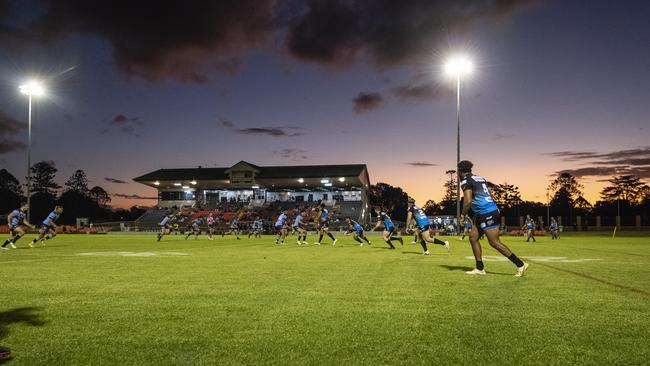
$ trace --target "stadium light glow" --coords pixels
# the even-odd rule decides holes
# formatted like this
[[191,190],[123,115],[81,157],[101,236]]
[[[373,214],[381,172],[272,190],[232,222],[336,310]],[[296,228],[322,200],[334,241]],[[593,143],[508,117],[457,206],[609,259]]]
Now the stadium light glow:
[[303,178],[299,178],[297,181],[300,183],[304,183],[304,179]]
[[329,179],[328,178],[324,178],[320,180],[320,183],[323,184],[329,183]]
[[339,182],[344,182],[345,181],[345,177],[341,177],[339,178],[338,179]]
[[183,187],[181,188],[186,190],[190,188],[189,186],[181,186]]
[[196,185],[197,183],[197,181],[193,180],[190,182],[192,185]]
[[471,74],[473,70],[473,64],[469,59],[464,56],[455,56],[448,60],[444,67],[445,69],[445,73],[450,76],[465,75]]
[[179,183],[174,183],[174,186],[180,186],[183,184]]
[[254,185],[250,188],[255,189],[259,189],[260,188],[259,185]]
[[158,181],[156,181],[152,183],[155,185],[158,186],[160,185],[160,182]]
[[20,92],[25,95],[39,97],[44,95],[45,93],[45,89],[43,85],[39,82],[35,81],[30,81],[20,86],[19,87]]
[[331,187],[332,185],[332,183],[325,183],[324,186],[327,187]]

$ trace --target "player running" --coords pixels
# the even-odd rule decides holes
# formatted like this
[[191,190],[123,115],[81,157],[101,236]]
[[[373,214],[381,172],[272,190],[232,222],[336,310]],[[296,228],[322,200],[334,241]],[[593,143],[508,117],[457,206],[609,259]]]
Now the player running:
[[226,235],[232,234],[236,235],[236,239],[240,241],[239,233],[240,235],[239,225],[239,221],[237,217],[233,217],[229,227],[229,231],[221,233],[223,238]]
[[423,249],[423,255],[429,255],[429,251],[427,247],[427,243],[431,243],[444,246],[447,251],[451,250],[448,241],[442,241],[436,238],[432,238],[431,231],[431,226],[428,218],[422,209],[415,205],[415,201],[409,197],[409,204],[407,212],[407,224],[414,221],[416,225],[416,236],[420,239],[420,243]]
[[10,231],[10,238],[6,239],[0,248],[5,250],[9,249],[5,246],[10,245],[14,249],[16,248],[15,244],[25,233],[25,227],[28,227],[34,229],[34,226],[27,221],[26,217],[29,207],[27,203],[22,203],[19,208],[14,210],[9,214],[7,218],[8,224]]
[[526,242],[529,242],[532,237],[533,242],[536,242],[535,235],[534,236],[535,225],[534,220],[531,219],[530,215],[526,215],[526,218],[524,226],[522,229],[525,230],[525,235],[526,233],[527,238]]
[[164,235],[169,235],[171,232],[171,222],[174,216],[171,212],[167,212],[159,224],[158,224],[160,228],[160,232],[157,235],[157,241],[160,242],[160,241]]
[[550,225],[549,228],[551,232],[552,236],[552,240],[556,240],[559,239],[559,227],[558,223],[554,217],[552,217],[550,221]]
[[42,225],[38,235],[33,240],[29,245],[32,249],[37,242],[42,240],[42,245],[45,245],[45,241],[52,239],[56,236],[56,229],[58,226],[56,223],[63,211],[63,206],[57,205],[54,209],[46,218],[42,223]]
[[467,236],[470,234],[472,226],[472,222],[469,216],[467,215],[468,216],[464,216],[463,223],[464,228],[462,236],[463,237],[459,240],[464,240],[465,236]]
[[325,208],[325,204],[321,203],[317,217],[317,230],[319,233],[319,237],[318,241],[313,244],[317,245],[321,245],[322,240],[324,235],[328,235],[333,241],[332,245],[336,245],[337,240],[329,231],[329,226],[330,218],[329,211]]
[[277,235],[276,237],[275,244],[285,245],[284,241],[287,235],[287,229],[286,222],[288,219],[287,215],[286,215],[285,211],[281,211],[275,223],[275,227]]
[[299,245],[303,244],[308,246],[307,237],[307,231],[305,227],[304,217],[306,213],[303,208],[294,219],[293,230],[298,233],[297,244]]
[[188,227],[190,228],[187,233],[185,237],[185,241],[186,240],[193,234],[195,235],[195,240],[198,240],[198,236],[200,235],[201,231],[200,225],[202,224],[202,221],[200,217],[197,217],[197,218],[191,221],[191,225]]
[[215,219],[213,215],[213,213],[209,213],[209,214],[206,218],[206,223],[208,228],[207,235],[208,240],[213,240],[214,231]]
[[383,240],[389,245],[389,249],[393,250],[396,248],[392,245],[392,241],[399,241],[402,246],[403,244],[403,239],[399,237],[395,238],[392,237],[396,230],[396,229],[390,217],[379,207],[375,207],[375,212],[377,215],[377,223],[372,231],[374,231],[379,228],[383,224],[384,228],[383,235]]
[[488,240],[490,245],[515,264],[517,269],[514,277],[522,277],[525,273],[529,265],[520,259],[504,244],[500,241],[499,224],[499,210],[490,193],[487,186],[487,181],[483,178],[472,173],[473,164],[465,160],[458,163],[458,168],[460,183],[464,195],[462,215],[459,219],[468,214],[471,208],[475,215],[473,221],[473,225],[469,238],[474,256],[476,261],[476,268],[465,273],[472,275],[485,275],[484,265],[482,259],[482,252],[479,240],[479,232],[484,233]]
[[346,218],[346,221],[349,227],[347,233],[353,233],[353,239],[359,243],[361,244],[358,246],[363,246],[363,241],[364,241],[369,245],[371,245],[371,243],[365,235],[364,232],[363,226],[354,220],[350,218]]

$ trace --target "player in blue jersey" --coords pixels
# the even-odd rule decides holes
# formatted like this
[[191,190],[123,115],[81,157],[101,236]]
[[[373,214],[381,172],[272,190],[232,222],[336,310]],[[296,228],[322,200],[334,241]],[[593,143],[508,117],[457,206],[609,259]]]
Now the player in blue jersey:
[[407,213],[407,223],[411,226],[415,228],[417,236],[423,249],[423,255],[430,255],[427,247],[427,243],[431,243],[444,246],[447,251],[450,249],[449,242],[440,240],[432,237],[432,233],[430,221],[422,209],[415,205],[415,201],[409,197]]
[[27,221],[26,218],[29,207],[26,203],[22,203],[19,208],[14,210],[8,215],[7,219],[10,232],[10,237],[2,244],[1,249],[8,249],[7,246],[8,245],[15,249],[15,244],[25,233],[25,227],[28,227],[34,229],[34,226]]
[[278,244],[283,245],[288,232],[286,222],[287,224],[288,217],[285,211],[281,211],[276,221],[274,226],[276,231],[276,238],[275,243]]
[[467,215],[463,217],[463,221],[462,223],[464,228],[463,231],[462,238],[459,240],[464,240],[465,236],[467,236],[470,234],[472,226],[472,222],[470,217],[468,216],[470,215]]
[[479,234],[484,233],[492,247],[494,248],[516,265],[517,269],[515,275],[517,277],[522,277],[527,269],[529,265],[520,259],[504,244],[500,241],[499,222],[500,215],[499,210],[492,197],[487,186],[487,181],[483,178],[472,173],[473,164],[465,160],[458,163],[458,172],[460,181],[460,185],[464,195],[462,215],[459,219],[459,223],[463,216],[468,215],[471,209],[474,214],[473,224],[469,239],[476,262],[476,268],[465,273],[475,275],[482,275],[486,274],[482,258],[482,251],[479,239]]
[[322,240],[324,235],[329,236],[333,241],[332,245],[336,245],[337,240],[329,231],[329,223],[331,219],[329,212],[325,207],[325,203],[321,203],[318,209],[318,213],[316,217],[317,225],[316,223],[317,230],[319,233],[319,237],[318,241],[313,244],[321,245]]
[[402,246],[403,244],[403,239],[400,237],[392,237],[396,233],[396,229],[391,219],[386,212],[385,212],[379,207],[375,207],[375,212],[377,216],[377,223],[373,229],[374,231],[383,225],[384,227],[383,236],[383,240],[389,245],[389,249],[393,250],[396,248],[392,245],[392,241],[399,241]]
[[531,219],[530,215],[526,215],[526,218],[523,229],[527,238],[526,242],[529,242],[532,237],[533,242],[537,242],[536,241],[534,233],[535,228],[535,224],[533,219]]
[[63,206],[57,205],[54,209],[46,218],[42,223],[41,228],[38,235],[33,240],[28,246],[33,247],[38,241],[42,241],[43,246],[44,242],[53,238],[56,236],[56,229],[58,226],[56,223],[63,211]]
[[164,235],[168,235],[171,233],[172,223],[174,216],[171,212],[167,212],[161,221],[158,225],[160,227],[160,231],[157,235],[157,241],[159,242],[162,238]]
[[559,239],[559,227],[558,223],[554,217],[552,217],[550,221],[549,229],[551,232],[552,236],[552,240],[556,240]]
[[363,240],[369,245],[371,245],[371,243],[367,237],[365,236],[363,226],[356,221],[346,217],[346,221],[348,225],[348,229],[347,233],[353,233],[353,239],[359,243],[360,243],[360,246],[363,246]]
[[201,231],[201,227],[202,221],[200,217],[198,217],[193,220],[191,220],[191,225],[190,223],[189,229],[185,237],[186,241],[190,236],[194,234],[195,236],[195,240],[198,240],[198,236],[200,235]]
[[303,244],[308,246],[307,237],[307,231],[305,227],[304,216],[306,215],[306,211],[302,208],[296,217],[295,217],[293,225],[293,230],[298,232],[297,244],[299,245]]
[[240,232],[239,221],[237,217],[233,217],[233,218],[230,223],[229,227],[229,231],[221,233],[223,238],[226,235],[233,234],[235,235],[237,240],[240,240],[240,235],[239,237]]

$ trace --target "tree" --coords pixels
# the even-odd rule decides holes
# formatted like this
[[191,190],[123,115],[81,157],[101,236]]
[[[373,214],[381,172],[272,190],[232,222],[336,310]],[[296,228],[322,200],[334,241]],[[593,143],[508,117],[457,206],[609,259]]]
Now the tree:
[[455,170],[449,170],[444,173],[449,174],[449,178],[444,184],[444,188],[445,194],[443,198],[440,203],[441,209],[441,213],[447,215],[456,215],[456,207],[458,199],[457,189],[457,177]]
[[74,191],[82,195],[89,195],[88,180],[86,175],[83,170],[80,169],[75,171],[75,173],[67,180],[65,184],[66,188],[66,191]]
[[427,216],[431,216],[439,214],[441,212],[441,208],[440,205],[433,200],[428,200],[422,208],[425,213]]
[[488,181],[487,185],[495,203],[502,209],[507,209],[518,206],[522,201],[520,192],[518,187],[507,183],[501,184],[494,184]]
[[408,194],[398,187],[395,187],[385,183],[378,183],[375,185],[371,185],[369,192],[369,201],[371,206],[375,207],[379,207],[390,212],[393,219],[400,221],[405,221],[408,207]]
[[613,202],[618,200],[622,200],[632,205],[635,205],[642,201],[650,187],[642,182],[640,178],[630,175],[624,175],[618,176],[609,179],[610,185],[603,188],[600,194],[603,200],[606,201]]
[[60,187],[54,180],[57,170],[53,162],[42,161],[35,164],[30,168],[31,172],[31,177],[29,182],[30,186],[30,191],[35,194],[40,193],[47,194],[51,196],[55,196],[56,192]]
[[98,206],[103,207],[107,207],[111,200],[109,193],[103,189],[104,188],[97,186],[95,186],[91,188],[89,192],[89,196]]
[[562,172],[558,176],[548,187],[553,196],[550,202],[550,206],[554,213],[558,214],[561,216],[570,218],[568,224],[572,223],[574,214],[573,210],[575,206],[575,201],[577,198],[582,196],[582,191],[583,187],[574,176],[567,172]]
[[18,207],[22,198],[22,190],[19,181],[10,173],[5,169],[0,169],[0,213],[4,214]]

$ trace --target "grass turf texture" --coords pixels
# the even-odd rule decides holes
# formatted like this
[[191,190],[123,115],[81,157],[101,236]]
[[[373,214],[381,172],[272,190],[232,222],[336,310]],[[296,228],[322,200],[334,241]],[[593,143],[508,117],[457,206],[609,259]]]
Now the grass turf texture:
[[[450,237],[453,251],[449,255],[439,246],[430,246],[431,256],[422,256],[419,245],[406,245],[393,252],[377,236],[372,247],[358,247],[350,237],[341,237],[336,247],[330,245],[298,247],[291,236],[286,246],[274,246],[272,237],[236,240],[232,237],[184,241],[182,236],[166,237],[158,244],[153,235],[60,236],[37,248],[0,252],[0,345],[12,348],[11,365],[95,365],[330,364],[424,364],[647,364],[650,354],[650,242],[647,237],[564,236],[559,242],[541,236],[536,244],[526,244],[522,238],[503,238],[519,256],[545,256],[600,260],[582,262],[532,261],[526,278],[513,278],[515,267],[509,262],[486,262],[487,277],[464,275],[473,265],[469,244]],[[485,255],[499,255],[484,244]],[[28,236],[18,243],[23,248],[32,238]]]

